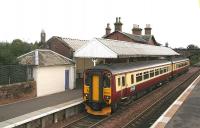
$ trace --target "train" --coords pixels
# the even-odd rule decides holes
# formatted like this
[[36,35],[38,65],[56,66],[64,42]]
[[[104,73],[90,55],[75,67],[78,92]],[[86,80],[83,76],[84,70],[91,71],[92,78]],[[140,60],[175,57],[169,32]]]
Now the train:
[[162,85],[163,83],[180,75],[187,71],[189,67],[190,63],[189,59],[185,58],[176,58],[168,60],[161,60],[141,61],[128,63],[124,63],[108,64],[98,65],[90,69],[85,70],[84,73],[83,97],[85,108],[88,113],[94,115],[109,115],[117,110],[121,102],[128,100],[132,100],[140,96],[144,92],[146,91]]

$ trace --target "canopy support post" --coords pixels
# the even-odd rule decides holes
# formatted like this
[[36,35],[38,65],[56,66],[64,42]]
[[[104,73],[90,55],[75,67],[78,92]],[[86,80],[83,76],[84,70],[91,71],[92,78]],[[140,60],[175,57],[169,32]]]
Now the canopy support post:
[[96,58],[92,58],[93,64],[95,67],[96,65],[97,59]]

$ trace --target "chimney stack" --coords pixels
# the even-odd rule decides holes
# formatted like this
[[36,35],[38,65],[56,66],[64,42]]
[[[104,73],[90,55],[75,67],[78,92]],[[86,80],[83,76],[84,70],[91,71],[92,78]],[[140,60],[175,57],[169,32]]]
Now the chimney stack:
[[136,24],[133,24],[132,34],[137,35],[141,35],[142,33],[142,29],[138,27],[140,26]]
[[122,25],[123,25],[120,20],[121,18],[120,17],[116,17],[116,22],[114,23],[115,29],[115,31],[122,31]]
[[146,24],[145,31],[145,35],[151,35],[151,29],[152,29],[150,25],[151,24]]
[[111,29],[109,25],[111,24],[107,23],[106,31],[106,35],[109,35],[111,33]]

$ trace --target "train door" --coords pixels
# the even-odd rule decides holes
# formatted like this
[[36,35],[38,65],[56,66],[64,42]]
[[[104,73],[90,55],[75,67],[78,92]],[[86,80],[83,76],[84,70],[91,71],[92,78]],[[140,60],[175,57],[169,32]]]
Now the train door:
[[126,77],[127,76],[123,75],[121,77],[121,95],[122,99],[127,97],[127,90]]
[[95,101],[99,101],[99,86],[100,80],[99,75],[93,75],[92,78],[92,86],[93,84],[92,89],[92,93],[93,91],[92,96],[92,100]]

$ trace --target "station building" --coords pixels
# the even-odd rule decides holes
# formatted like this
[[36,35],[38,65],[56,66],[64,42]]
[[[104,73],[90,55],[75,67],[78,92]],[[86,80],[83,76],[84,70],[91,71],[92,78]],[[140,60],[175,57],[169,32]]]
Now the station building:
[[[95,64],[104,63],[104,64],[109,63],[121,63],[132,62],[140,60],[157,59],[161,56],[168,56],[179,55],[171,49],[170,48],[162,47],[160,45],[155,39],[154,34],[153,36],[151,30],[153,29],[148,24],[144,29],[144,34],[142,34],[142,30],[139,26],[134,24],[132,30],[132,34],[128,33],[122,31],[122,23],[120,17],[116,17],[116,21],[114,24],[114,29],[113,33],[108,23],[105,29],[105,35],[101,38],[95,38],[91,40],[82,40],[78,39],[64,38],[56,36],[51,37],[48,41],[44,43],[45,48],[49,49],[58,53],[66,57],[71,59],[75,62],[76,66],[76,78],[82,78],[82,74],[84,70],[90,68],[94,66],[94,62],[95,60]],[[104,57],[105,52],[99,51],[99,54],[103,55],[101,56],[93,56],[91,55],[96,55],[91,52],[92,51],[98,51],[99,47],[98,47],[94,45],[99,45],[100,43],[102,47],[106,47],[110,49],[107,51],[114,51],[114,53],[117,53],[117,57]],[[83,47],[87,47],[87,52],[90,56],[83,56],[81,57],[80,53],[84,54],[79,49],[83,49]],[[78,50],[77,56],[75,56],[75,52],[77,52]],[[118,52],[122,52],[119,57]],[[128,54],[126,49],[130,49],[132,50],[128,50]],[[156,50],[156,53],[152,52]],[[92,47],[91,45],[92,43],[93,45]],[[88,48],[89,46],[90,48],[89,50]]]

